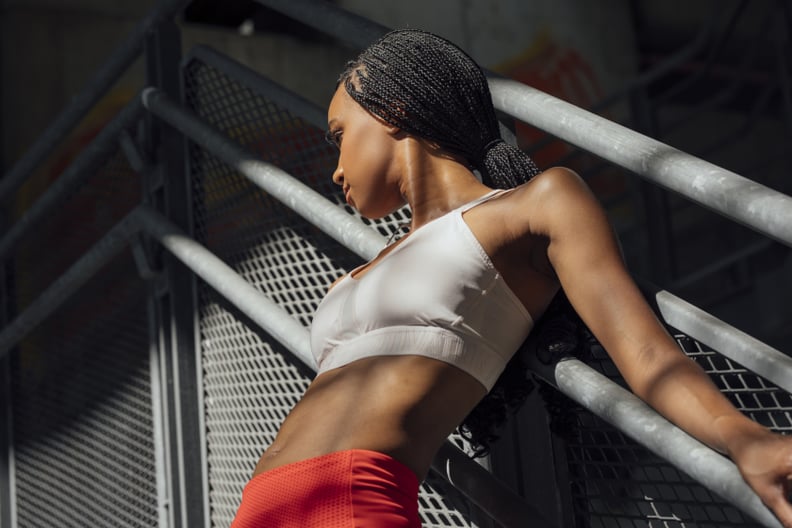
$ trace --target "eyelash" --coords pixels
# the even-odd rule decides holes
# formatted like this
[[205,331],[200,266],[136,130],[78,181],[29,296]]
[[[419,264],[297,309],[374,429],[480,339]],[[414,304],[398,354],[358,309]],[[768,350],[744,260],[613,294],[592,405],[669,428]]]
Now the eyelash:
[[325,140],[330,144],[334,146],[339,149],[341,144],[342,136],[342,132],[339,130],[328,130],[325,134]]

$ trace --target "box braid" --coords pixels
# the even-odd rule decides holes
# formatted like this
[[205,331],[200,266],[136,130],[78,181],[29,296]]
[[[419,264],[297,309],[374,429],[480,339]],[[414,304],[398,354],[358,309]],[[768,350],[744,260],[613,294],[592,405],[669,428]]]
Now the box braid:
[[[519,149],[502,141],[487,81],[481,69],[468,54],[452,43],[436,35],[421,30],[397,30],[387,34],[362,52],[357,59],[348,63],[339,80],[351,97],[370,113],[409,134],[428,140],[447,152],[460,156],[482,175],[482,183],[494,188],[510,189],[528,181],[540,172],[533,160]],[[483,456],[489,452],[491,442],[498,438],[497,429],[510,413],[518,410],[534,386],[521,359],[522,354],[516,354],[488,394],[471,412],[459,427],[460,433],[470,442],[474,456]],[[577,331],[574,325],[547,323],[544,316],[533,331],[548,327],[547,339],[539,339],[551,350],[569,351],[578,345]]]
[[397,30],[387,34],[364,51],[358,58],[347,65],[339,80],[353,99],[369,112],[408,133],[428,140],[448,152],[461,156],[482,175],[483,182],[490,187],[508,189],[524,183],[540,172],[531,157],[502,140],[487,81],[480,67],[461,48],[438,36],[421,30]]

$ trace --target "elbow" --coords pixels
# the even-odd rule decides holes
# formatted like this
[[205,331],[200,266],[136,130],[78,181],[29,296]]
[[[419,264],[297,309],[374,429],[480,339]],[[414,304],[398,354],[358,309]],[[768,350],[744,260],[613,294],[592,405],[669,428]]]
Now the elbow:
[[681,371],[696,365],[677,349],[670,351],[665,347],[652,344],[642,347],[637,355],[637,368],[633,370],[634,374],[626,381],[635,394],[650,405],[656,407],[663,397],[666,387],[680,375]]

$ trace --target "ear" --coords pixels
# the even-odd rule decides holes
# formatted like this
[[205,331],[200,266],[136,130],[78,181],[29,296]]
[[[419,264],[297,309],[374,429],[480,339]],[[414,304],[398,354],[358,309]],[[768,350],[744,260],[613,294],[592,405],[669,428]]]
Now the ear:
[[389,135],[394,136],[397,140],[405,135],[401,128],[394,125],[386,125],[386,130]]

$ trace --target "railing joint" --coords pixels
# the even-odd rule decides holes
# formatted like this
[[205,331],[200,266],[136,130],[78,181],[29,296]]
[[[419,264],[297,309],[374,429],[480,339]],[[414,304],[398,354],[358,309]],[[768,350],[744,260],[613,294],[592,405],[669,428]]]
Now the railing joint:
[[139,276],[142,279],[146,281],[162,281],[163,277],[163,271],[152,264],[151,251],[147,248],[141,234],[138,234],[130,240],[130,246]]
[[128,130],[124,129],[119,135],[118,141],[120,147],[131,167],[134,171],[140,174],[148,172],[151,168],[152,164],[149,156],[145,154],[132,137]]

